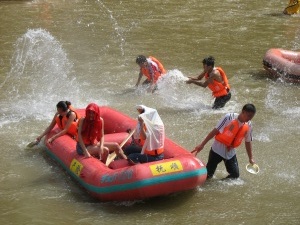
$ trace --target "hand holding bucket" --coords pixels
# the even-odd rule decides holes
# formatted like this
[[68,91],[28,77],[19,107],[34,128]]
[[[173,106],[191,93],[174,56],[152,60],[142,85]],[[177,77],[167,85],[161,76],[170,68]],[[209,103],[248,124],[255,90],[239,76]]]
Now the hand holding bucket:
[[250,163],[246,165],[246,169],[249,173],[254,174],[258,174],[260,170],[258,165],[254,163],[255,164],[250,164]]

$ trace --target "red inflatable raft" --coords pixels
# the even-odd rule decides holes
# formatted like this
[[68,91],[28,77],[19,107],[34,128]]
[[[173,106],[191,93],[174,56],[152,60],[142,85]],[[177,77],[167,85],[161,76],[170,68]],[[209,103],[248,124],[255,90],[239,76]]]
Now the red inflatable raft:
[[266,52],[263,61],[264,68],[274,77],[277,78],[281,77],[283,80],[287,82],[298,83],[300,82],[300,52],[297,52],[280,49],[271,49]]
[[[196,158],[189,152],[169,139],[165,138],[165,149],[164,154],[165,158],[161,161],[139,164],[132,166],[128,164],[127,160],[114,160],[108,167],[96,158],[85,158],[76,154],[76,141],[67,135],[58,138],[51,144],[45,143],[46,147],[46,152],[56,161],[92,196],[102,201],[117,201],[142,199],[169,194],[192,189],[205,182],[207,173],[205,165],[200,160]],[[137,121],[111,108],[104,106],[100,108],[101,116],[104,120],[105,141],[114,141],[121,143],[128,135],[127,130],[135,128]],[[46,140],[59,130],[56,126],[45,139]],[[84,115],[85,111],[83,109],[78,111],[80,115]]]

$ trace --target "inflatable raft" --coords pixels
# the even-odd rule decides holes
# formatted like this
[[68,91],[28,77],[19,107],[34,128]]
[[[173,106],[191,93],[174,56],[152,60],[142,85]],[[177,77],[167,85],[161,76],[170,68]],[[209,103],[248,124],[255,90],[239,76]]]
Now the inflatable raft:
[[280,49],[269,49],[266,53],[263,59],[263,65],[264,67],[269,73],[273,77],[278,78],[282,78],[283,80],[287,82],[298,83],[300,82],[300,52],[297,52]]
[[[91,196],[103,201],[119,201],[141,199],[164,195],[189,190],[201,185],[205,182],[207,173],[205,165],[198,159],[189,152],[169,139],[165,138],[165,144],[164,159],[160,161],[133,165],[129,165],[128,160],[115,160],[107,166],[96,158],[85,158],[76,153],[76,141],[67,135],[58,138],[51,144],[45,142],[46,152],[66,170]],[[135,128],[137,121],[111,108],[103,106],[100,109],[101,116],[104,120],[105,141],[114,141],[121,143],[128,135],[127,130]],[[46,140],[60,130],[56,126],[45,139]],[[82,109],[77,112],[84,117],[85,110]]]

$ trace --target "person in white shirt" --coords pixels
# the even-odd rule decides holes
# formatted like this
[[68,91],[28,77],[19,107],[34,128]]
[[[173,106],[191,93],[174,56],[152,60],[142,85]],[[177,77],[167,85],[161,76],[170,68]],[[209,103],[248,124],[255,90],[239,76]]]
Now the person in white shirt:
[[245,139],[245,146],[248,156],[250,164],[255,164],[252,153],[252,129],[251,120],[254,116],[256,112],[256,107],[252,104],[245,104],[240,114],[234,113],[229,113],[225,115],[200,144],[196,146],[192,153],[195,153],[195,155],[202,150],[209,140],[215,138],[210,151],[208,161],[206,166],[207,170],[207,179],[212,178],[214,174],[218,164],[222,161],[224,161],[226,169],[229,174],[226,178],[239,178],[239,169],[238,164],[235,147],[236,148],[240,145],[243,139]]

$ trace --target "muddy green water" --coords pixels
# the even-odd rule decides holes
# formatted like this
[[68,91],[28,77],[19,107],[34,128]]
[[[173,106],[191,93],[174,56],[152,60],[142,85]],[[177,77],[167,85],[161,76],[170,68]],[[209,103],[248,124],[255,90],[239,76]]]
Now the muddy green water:
[[[281,14],[288,1],[246,1],[242,0],[206,1],[187,0],[183,1],[168,0],[164,1],[125,0],[97,1],[38,0],[34,1],[0,1],[0,146],[1,151],[0,166],[0,224],[194,224],[300,224],[300,213],[299,123],[300,119],[299,86],[268,79],[262,67],[262,59],[268,48],[281,48],[298,51],[300,38],[299,15],[285,16]],[[248,160],[243,145],[238,151],[241,178],[235,181],[220,181],[227,173],[221,163],[213,180],[194,190],[184,193],[135,202],[101,203],[89,197],[57,164],[50,160],[41,148],[29,150],[24,147],[44,130],[55,112],[55,104],[61,100],[70,100],[74,106],[82,108],[91,102],[110,106],[136,118],[134,105],[143,104],[157,109],[165,123],[167,136],[191,151],[216,124],[226,112],[239,112],[244,104],[250,102],[257,106],[257,114],[254,118],[254,157],[262,171],[257,175],[248,174],[245,168]],[[232,89],[232,99],[223,110],[214,111],[210,110],[213,100],[209,90],[183,83],[186,76],[193,76],[201,72],[201,60],[208,55],[215,56],[217,66],[222,66],[228,76]],[[161,60],[169,72],[165,79],[159,83],[159,90],[153,94],[147,93],[143,88],[133,89],[138,73],[135,57],[140,54],[152,55]],[[198,156],[203,162],[207,162],[210,142]]]

